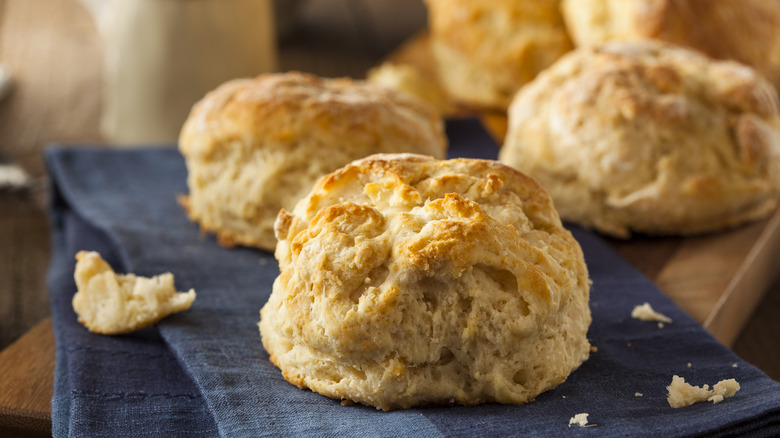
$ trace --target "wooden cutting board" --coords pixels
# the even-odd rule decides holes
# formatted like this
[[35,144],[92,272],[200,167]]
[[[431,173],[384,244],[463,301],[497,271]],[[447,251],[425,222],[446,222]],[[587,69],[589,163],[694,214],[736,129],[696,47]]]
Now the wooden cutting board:
[[[725,232],[696,237],[667,237],[657,238],[647,237],[625,240],[607,239],[625,258],[652,280],[667,295],[725,345],[731,346],[780,270],[780,209],[767,219]],[[414,66],[429,87],[438,87],[436,68],[428,43],[427,33],[421,33],[404,44],[388,58],[387,62]],[[500,145],[507,129],[506,114],[497,112],[485,113],[454,106],[444,117],[478,116]]]

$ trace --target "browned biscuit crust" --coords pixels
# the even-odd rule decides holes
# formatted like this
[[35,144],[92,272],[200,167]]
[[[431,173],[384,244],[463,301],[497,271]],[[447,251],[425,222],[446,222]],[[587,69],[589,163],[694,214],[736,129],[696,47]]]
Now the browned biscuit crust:
[[260,326],[263,345],[289,382],[331,397],[345,399],[387,410],[434,404],[525,403],[559,384],[588,357],[590,346],[585,335],[590,323],[588,274],[580,247],[568,231],[564,229],[548,195],[532,178],[494,161],[460,159],[444,161],[418,155],[377,155],[355,162],[323,178],[292,212],[281,212],[275,226],[280,242],[275,253],[281,270],[268,303],[262,308]]
[[181,132],[179,147],[187,163],[189,195],[183,201],[190,218],[200,223],[202,229],[217,233],[220,243],[227,245],[240,244],[270,250],[274,249],[273,223],[280,208],[291,208],[311,187],[317,178],[356,159],[380,152],[415,152],[445,157],[446,143],[441,119],[432,109],[416,100],[378,86],[348,79],[323,79],[300,73],[262,75],[256,78],[230,81],[216,89],[195,105]]
[[771,85],[751,68],[734,62],[714,61],[696,52],[656,41],[616,42],[594,47],[580,48],[560,60],[519,93],[510,108],[508,134],[499,159],[537,178],[552,195],[561,217],[615,236],[628,237],[632,231],[653,234],[692,234],[720,230],[766,216],[776,207],[780,190],[780,120],[777,94]]

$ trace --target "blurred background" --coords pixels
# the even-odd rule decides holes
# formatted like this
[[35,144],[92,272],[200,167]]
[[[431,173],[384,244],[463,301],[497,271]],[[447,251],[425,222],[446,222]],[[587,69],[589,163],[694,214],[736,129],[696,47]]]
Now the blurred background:
[[[34,178],[42,177],[44,170],[39,150],[48,142],[100,142],[104,140],[100,128],[104,89],[104,55],[110,58],[105,65],[129,67],[123,58],[131,58],[126,46],[123,53],[104,53],[104,41],[86,5],[94,3],[109,8],[113,0],[54,0],[0,0],[0,61],[13,76],[13,87],[0,106],[0,153],[8,160],[18,163]],[[367,71],[405,39],[426,26],[425,8],[421,0],[275,0],[276,41],[268,44],[278,44],[276,70],[301,70],[325,76],[343,76],[364,77]],[[126,0],[141,4],[134,12],[142,15],[146,4],[183,3],[179,0],[148,1]],[[127,16],[114,18],[115,30],[136,18]],[[267,3],[267,0],[250,0],[249,3]],[[193,3],[223,3],[218,0]],[[156,23],[158,29],[166,23]],[[178,12],[174,9],[169,20]],[[143,35],[142,28],[135,36]],[[190,44],[185,40],[179,46]],[[160,12],[151,8],[149,13]]]

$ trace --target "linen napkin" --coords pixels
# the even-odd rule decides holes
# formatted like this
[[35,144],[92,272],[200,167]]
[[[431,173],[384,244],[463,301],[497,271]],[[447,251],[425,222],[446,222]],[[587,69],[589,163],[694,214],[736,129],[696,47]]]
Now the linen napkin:
[[[591,302],[593,321],[588,336],[597,351],[560,386],[539,396],[536,401],[519,407],[491,404],[473,407],[441,407],[384,412],[363,406],[349,406],[286,383],[263,349],[256,324],[279,268],[270,253],[246,248],[224,249],[187,219],[175,197],[186,192],[184,160],[173,146],[138,150],[54,147],[45,154],[53,182],[52,218],[54,249],[49,280],[57,349],[53,419],[54,436],[362,436],[689,436],[780,435],[780,385],[718,343],[597,236],[575,227],[569,227],[583,248],[592,279]],[[75,251],[98,249],[117,271],[149,276],[169,271],[175,275],[177,290],[196,289],[198,297],[190,310],[167,318],[157,326],[134,334],[111,337],[91,334],[78,324],[70,303],[75,288],[72,278]],[[735,377],[742,390],[719,404],[703,403],[673,410],[666,401],[666,388],[675,373],[696,386]],[[475,120],[449,122],[450,155],[495,158],[498,147]],[[661,327],[629,317],[633,307],[646,302],[674,321]],[[569,426],[569,419],[579,413],[588,413],[592,427]]]

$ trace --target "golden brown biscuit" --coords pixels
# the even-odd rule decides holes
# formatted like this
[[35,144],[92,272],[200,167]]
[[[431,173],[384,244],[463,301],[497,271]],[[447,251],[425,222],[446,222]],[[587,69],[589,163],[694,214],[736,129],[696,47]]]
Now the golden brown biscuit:
[[645,38],[652,38],[694,48],[718,59],[733,59],[750,65],[767,77],[776,87],[780,89],[780,1],[775,0],[563,0],[562,9],[567,26],[576,45],[595,45],[611,40]]
[[434,404],[525,403],[559,384],[589,356],[590,348],[586,335],[590,322],[588,274],[580,247],[569,232],[564,229],[547,193],[532,178],[494,161],[462,159],[444,161],[413,154],[379,155],[355,162],[319,180],[310,194],[298,203],[292,213],[281,211],[275,227],[280,242],[275,253],[281,269],[268,302],[261,311],[260,330],[264,347],[289,382],[333,398],[349,400],[387,410]]
[[216,89],[195,105],[181,132],[179,145],[187,163],[189,195],[183,203],[191,219],[198,222],[204,230],[217,233],[220,243],[228,246],[238,244],[272,250],[276,243],[273,233],[273,223],[280,208],[290,208],[307,193],[317,178],[356,159],[380,152],[416,152],[445,157],[446,145],[441,118],[427,105],[382,87],[348,79],[323,79],[300,73],[262,75],[256,78],[230,81]]
[[559,6],[559,0],[425,0],[428,7],[431,46],[438,65],[440,78],[446,90],[453,98],[475,106],[506,109],[516,91],[564,53],[571,49],[571,43],[565,29]]
[[628,237],[631,231],[654,234],[690,234],[719,230],[768,215],[777,205],[780,186],[780,123],[777,94],[769,83],[749,67],[729,61],[716,61],[689,50],[653,40],[634,42],[616,42],[593,48],[581,48],[567,55],[518,93],[509,111],[509,130],[499,159],[537,178],[551,195],[562,218],[617,236]]

